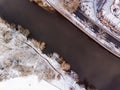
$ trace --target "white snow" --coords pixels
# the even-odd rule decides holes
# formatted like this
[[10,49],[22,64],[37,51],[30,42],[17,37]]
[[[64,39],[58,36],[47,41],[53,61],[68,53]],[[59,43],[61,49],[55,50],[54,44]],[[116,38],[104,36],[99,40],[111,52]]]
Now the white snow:
[[44,80],[38,81],[38,80],[37,76],[33,75],[26,77],[20,77],[12,79],[6,80],[7,81],[0,82],[0,90],[61,90],[56,87],[50,84]]
[[[72,79],[69,77],[66,78],[70,81],[68,82],[64,81],[63,79],[57,80],[52,80],[51,83],[48,82],[44,80],[41,80],[39,81],[37,76],[35,75],[31,75],[29,76],[21,77],[13,78],[12,80],[12,78],[8,80],[3,80],[5,81],[0,82],[0,90],[70,90],[70,88],[68,88],[72,85],[69,86],[69,84],[71,84]],[[85,88],[79,87],[79,85],[75,83],[73,84],[76,90],[86,90]]]

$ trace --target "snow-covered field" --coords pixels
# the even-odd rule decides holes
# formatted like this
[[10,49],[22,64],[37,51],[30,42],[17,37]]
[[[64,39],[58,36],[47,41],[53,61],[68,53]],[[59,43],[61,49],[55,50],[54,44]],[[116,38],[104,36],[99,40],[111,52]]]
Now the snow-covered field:
[[1,82],[0,83],[0,90],[61,90],[56,87],[43,80],[39,81],[38,80],[37,76],[35,76],[31,75],[33,76],[24,77],[20,77],[12,79],[12,78],[8,80]]

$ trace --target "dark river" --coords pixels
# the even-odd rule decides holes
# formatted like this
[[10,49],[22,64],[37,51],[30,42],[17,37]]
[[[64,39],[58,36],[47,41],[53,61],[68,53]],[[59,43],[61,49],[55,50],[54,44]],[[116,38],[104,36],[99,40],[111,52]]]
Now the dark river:
[[87,36],[82,32],[63,17],[58,13],[50,13],[40,8],[35,4],[34,3],[30,3],[29,0],[0,0],[0,16],[5,19],[11,23],[19,24],[23,26],[25,28],[29,29],[31,33],[30,36],[31,37],[41,41],[45,41],[46,42],[46,46],[45,53],[51,53],[55,52],[59,53],[61,57],[62,57],[71,64],[72,69],[79,74],[80,78],[81,81],[86,80],[100,90],[120,90],[120,59],[110,53],[103,48]]

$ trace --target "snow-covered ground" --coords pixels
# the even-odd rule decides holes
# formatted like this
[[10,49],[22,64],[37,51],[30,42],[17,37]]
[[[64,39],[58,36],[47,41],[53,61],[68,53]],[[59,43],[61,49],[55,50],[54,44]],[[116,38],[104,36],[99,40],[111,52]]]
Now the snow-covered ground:
[[[57,81],[58,80],[53,80],[52,83],[50,83],[44,80],[41,80],[39,81],[37,76],[33,75],[29,75],[31,76],[20,77],[14,78],[12,80],[12,78],[8,80],[3,80],[5,81],[0,82],[0,90],[71,90],[66,87],[65,82],[61,80],[63,83],[60,83],[59,84],[59,80]],[[76,89],[74,90],[85,90],[85,89],[81,87],[80,89],[79,86],[76,85]],[[61,87],[65,86],[65,88],[66,89],[61,89],[60,86],[60,84],[63,85]]]
[[24,77],[20,77],[12,79],[12,78],[8,80],[4,80],[3,82],[0,82],[0,90],[61,90],[56,87],[43,80],[39,81],[38,80],[37,76],[31,75],[32,76]]

